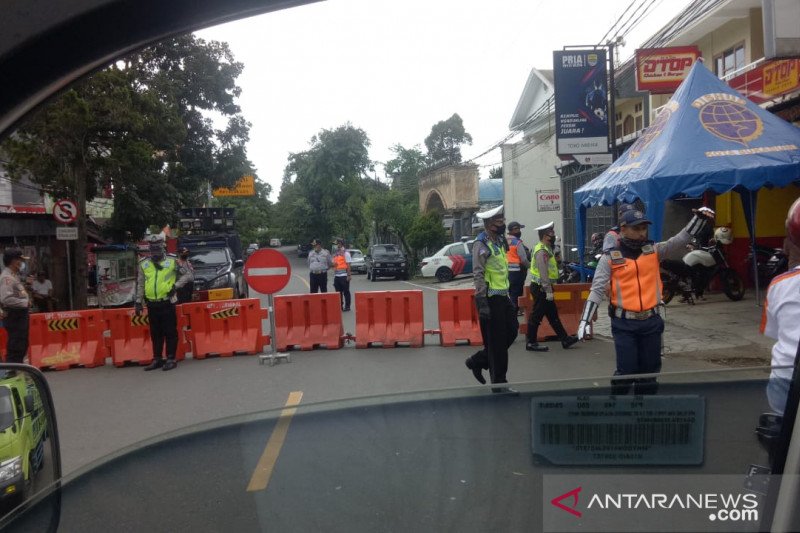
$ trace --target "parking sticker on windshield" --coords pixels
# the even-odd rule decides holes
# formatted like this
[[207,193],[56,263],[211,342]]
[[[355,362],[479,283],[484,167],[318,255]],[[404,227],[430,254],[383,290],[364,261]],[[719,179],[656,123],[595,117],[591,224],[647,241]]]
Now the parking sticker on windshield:
[[697,465],[703,462],[705,399],[694,395],[674,395],[669,396],[615,396],[541,397],[532,399],[532,450],[535,457],[556,465]]

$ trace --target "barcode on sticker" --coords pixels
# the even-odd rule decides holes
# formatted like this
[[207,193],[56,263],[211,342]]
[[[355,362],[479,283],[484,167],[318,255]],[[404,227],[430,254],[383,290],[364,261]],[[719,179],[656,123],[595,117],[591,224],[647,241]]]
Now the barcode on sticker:
[[542,444],[559,445],[623,445],[632,446],[655,445],[684,445],[689,443],[691,424],[687,423],[645,423],[641,424],[541,424],[539,432]]

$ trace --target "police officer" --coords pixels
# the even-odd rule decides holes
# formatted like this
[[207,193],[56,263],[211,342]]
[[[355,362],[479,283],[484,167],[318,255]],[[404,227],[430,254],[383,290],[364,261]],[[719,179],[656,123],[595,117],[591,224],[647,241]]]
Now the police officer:
[[[507,383],[506,375],[508,366],[508,348],[516,338],[519,327],[515,310],[509,298],[509,289],[508,266],[506,255],[505,224],[502,205],[496,208],[475,215],[484,221],[484,231],[479,234],[473,246],[473,268],[476,304],[479,315],[484,348],[465,360],[466,365],[480,383],[486,383],[482,370],[489,369],[491,383]],[[492,388],[492,392],[517,392],[508,388]]]
[[[596,269],[589,297],[584,308],[578,330],[578,337],[583,340],[588,332],[589,322],[609,291],[609,312],[616,352],[616,369],[614,374],[622,376],[660,372],[661,366],[661,336],[664,330],[664,322],[660,315],[659,307],[661,300],[660,259],[674,254],[685,247],[709,222],[713,223],[714,211],[704,207],[698,210],[685,228],[666,242],[658,243],[648,240],[648,227],[651,223],[640,210],[626,206],[624,211],[621,207],[619,243],[601,258]],[[655,378],[612,379],[612,394],[627,394],[633,385],[635,394],[655,394],[658,385]]]
[[507,239],[508,250],[506,254],[508,262],[509,276],[509,292],[512,305],[519,316],[518,303],[518,299],[522,296],[527,270],[530,266],[530,253],[525,246],[521,238],[521,229],[526,227],[515,220],[508,225],[508,234]]
[[530,293],[534,301],[533,308],[528,321],[526,350],[531,351],[544,352],[550,349],[546,346],[539,345],[537,340],[539,327],[543,318],[547,317],[548,321],[561,342],[563,348],[567,349],[578,341],[577,337],[568,335],[558,315],[558,311],[554,299],[554,287],[558,279],[558,268],[553,249],[556,238],[553,221],[537,228],[540,241],[534,249],[533,256],[530,267],[531,276]]
[[[166,256],[164,239],[157,235],[151,238],[149,248],[150,257],[140,261],[138,268],[135,312],[137,316],[141,315],[143,308],[143,301],[147,306],[154,359],[150,365],[144,368],[146,372],[160,368],[166,371],[176,368],[176,354],[178,338],[176,308],[177,292],[193,282],[192,271],[180,266],[176,258]],[[165,363],[162,354],[165,342],[167,359]]]
[[320,240],[315,238],[312,242],[313,249],[309,253],[307,258],[310,274],[310,292],[313,294],[318,292],[327,293],[327,285],[328,281],[327,274],[327,270],[333,266],[332,258],[329,252],[322,248],[322,244]]
[[[182,247],[178,252],[178,267],[189,271],[193,278],[194,272],[193,266],[189,258],[190,251],[186,247]],[[191,302],[193,293],[193,283],[186,283],[184,286],[177,290],[177,303],[179,304]]]
[[334,270],[334,289],[340,293],[340,304],[343,312],[350,311],[351,301],[350,285],[351,277],[350,263],[352,259],[350,254],[345,248],[343,239],[338,238],[333,241],[336,248],[332,259]]
[[31,299],[23,284],[19,279],[20,273],[25,267],[25,261],[30,260],[17,248],[7,248],[3,254],[3,270],[0,276],[0,306],[2,310],[3,322],[8,336],[6,348],[7,362],[14,363],[23,363],[28,348],[29,326],[29,309],[31,305]]

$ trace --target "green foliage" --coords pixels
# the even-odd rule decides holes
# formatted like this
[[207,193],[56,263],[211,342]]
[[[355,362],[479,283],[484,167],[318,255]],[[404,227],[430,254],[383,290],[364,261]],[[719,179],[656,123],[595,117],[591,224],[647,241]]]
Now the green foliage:
[[388,161],[385,166],[386,175],[392,178],[392,188],[401,192],[403,196],[404,201],[418,203],[418,191],[419,177],[427,166],[426,156],[422,152],[417,146],[407,149],[399,144],[395,144],[390,150],[395,153],[396,157]]
[[503,171],[502,166],[498,166],[491,169],[490,168],[489,175],[489,179],[501,179],[502,181],[503,175]]
[[257,243],[261,245],[267,245],[272,236],[270,231],[271,214],[273,207],[269,199],[271,191],[271,185],[255,179],[255,196],[249,197],[220,197],[212,200],[212,206],[231,207],[235,209],[236,219],[236,227],[241,239],[244,244]]
[[442,222],[441,214],[435,211],[417,215],[412,224],[407,237],[408,244],[414,252],[416,265],[416,256],[418,252],[424,249],[434,250],[439,248],[446,242],[447,238],[446,232]]
[[428,158],[431,165],[448,164],[457,164],[462,161],[462,157],[460,148],[462,144],[472,145],[472,138],[470,134],[466,132],[461,117],[456,113],[446,120],[438,122],[433,126],[429,135],[424,141],[428,151]]

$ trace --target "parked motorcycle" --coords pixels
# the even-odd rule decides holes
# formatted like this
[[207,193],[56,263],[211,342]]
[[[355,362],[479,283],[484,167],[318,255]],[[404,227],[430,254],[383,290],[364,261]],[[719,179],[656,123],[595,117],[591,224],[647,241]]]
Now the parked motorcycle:
[[[763,289],[768,286],[772,279],[788,270],[788,257],[782,248],[774,248],[756,244],[755,253],[758,275],[757,279],[759,287]],[[756,278],[753,268],[753,252],[751,251],[747,258],[746,265],[750,281],[755,284]]]
[[[602,254],[596,253],[583,265],[576,262],[571,262],[564,264],[559,276],[559,283],[580,283],[582,278],[587,282],[591,282],[593,278],[598,262]],[[572,248],[572,252],[577,252],[577,248]]]
[[718,228],[715,232],[715,238],[709,246],[696,248],[692,250],[684,256],[682,261],[664,260],[661,263],[662,297],[665,304],[669,303],[676,294],[682,294],[686,303],[693,304],[695,297],[700,298],[712,280],[717,277],[724,292],[728,298],[734,301],[739,301],[744,297],[745,291],[744,282],[739,274],[730,267],[722,249],[722,245],[732,243],[732,237],[729,228]]

